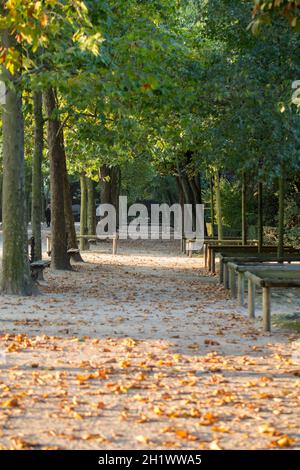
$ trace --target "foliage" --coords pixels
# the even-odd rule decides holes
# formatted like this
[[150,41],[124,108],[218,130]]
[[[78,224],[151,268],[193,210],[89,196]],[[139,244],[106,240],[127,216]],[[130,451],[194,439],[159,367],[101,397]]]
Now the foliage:
[[262,25],[270,24],[277,20],[281,17],[286,19],[294,30],[300,32],[300,0],[254,0],[253,16],[253,20],[250,25],[254,33],[257,33],[260,29]]

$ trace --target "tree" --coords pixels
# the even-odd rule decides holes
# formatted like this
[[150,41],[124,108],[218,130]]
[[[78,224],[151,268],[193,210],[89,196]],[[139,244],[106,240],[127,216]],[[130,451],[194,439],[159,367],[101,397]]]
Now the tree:
[[[3,130],[3,199],[2,203],[3,221],[3,253],[1,289],[6,294],[31,295],[31,280],[29,272],[27,230],[25,199],[24,170],[24,126],[22,108],[22,93],[20,83],[20,74],[13,69],[9,70],[3,66],[3,77],[6,84],[6,98],[2,116]],[[1,41],[4,47],[8,49],[15,47],[15,41],[11,31],[7,29],[1,31]],[[3,14],[4,2],[0,2],[0,13]]]
[[35,248],[34,257],[36,261],[42,259],[42,240],[41,233],[42,211],[42,161],[43,157],[44,135],[43,136],[44,128],[44,123],[42,107],[42,92],[39,91],[35,92],[33,97],[34,105],[34,120],[35,124],[34,137],[34,153],[32,161],[32,204],[31,213],[32,235],[35,241]]
[[44,94],[44,101],[47,119],[48,141],[50,164],[51,201],[52,246],[51,257],[51,264],[54,269],[70,269],[70,264],[67,252],[67,236],[64,207],[65,168],[65,157],[62,139],[62,131],[60,122],[55,115],[57,108],[57,104],[54,90],[50,87]]

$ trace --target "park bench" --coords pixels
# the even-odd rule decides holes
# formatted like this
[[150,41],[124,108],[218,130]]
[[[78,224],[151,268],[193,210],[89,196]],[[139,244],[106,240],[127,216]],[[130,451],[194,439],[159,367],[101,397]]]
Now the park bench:
[[[229,274],[228,279],[229,277],[229,287],[231,292],[231,296],[238,299],[238,304],[242,306],[244,305],[245,281],[245,272],[264,272],[268,271],[272,272],[279,272],[283,271],[294,272],[300,272],[300,264],[292,265],[283,263],[291,263],[290,259],[289,261],[284,261],[280,261],[269,263],[270,262],[252,263],[248,263],[244,264],[235,262],[228,262],[227,265]],[[300,258],[298,258],[298,263],[300,260]]]
[[[187,243],[194,240],[196,238],[192,236],[190,236],[182,235],[181,240],[181,251],[186,254],[188,250],[187,249]],[[204,243],[217,242],[219,238],[215,237],[205,237],[204,239]],[[234,238],[232,238],[232,240],[237,240]],[[237,238],[238,240],[240,239],[238,238]]]
[[76,254],[77,256],[80,252],[80,250],[75,248],[71,248],[67,250],[67,253],[69,257],[69,261],[71,258],[75,258],[73,259],[76,260]]
[[200,251],[202,250],[203,246],[203,240],[194,238],[190,239],[186,238],[185,241],[185,254],[186,252],[187,256],[192,257],[193,252],[197,250]]
[[[48,256],[51,257],[52,245],[52,240],[51,235],[47,235],[46,240],[46,251]],[[81,251],[77,248],[71,248],[67,250],[67,251],[69,258],[76,258],[76,254],[77,256],[80,252]]]
[[[217,240],[204,240],[204,264],[205,268],[207,268],[209,264],[209,254],[210,256],[209,250],[209,246],[239,246],[243,245],[243,243],[242,239],[238,238],[233,238],[231,239],[223,239],[222,241],[215,239]],[[249,240],[247,246],[249,245],[252,246],[256,246],[258,242],[257,240]]]
[[271,253],[259,253],[249,256],[248,253],[240,253],[239,256],[228,256],[228,254],[220,254],[219,257],[220,264],[219,271],[219,280],[221,284],[223,283],[225,288],[229,288],[229,272],[228,265],[229,263],[244,264],[248,264],[252,265],[264,263],[287,263],[300,262],[300,256],[289,254],[285,256],[280,258],[276,255]]
[[112,235],[79,235],[77,236],[77,240],[84,239],[86,239],[88,243],[88,249],[90,248],[90,244],[96,244],[99,242],[103,241],[112,240],[112,254],[115,255],[117,254],[118,248],[119,237],[117,233]]
[[[208,249],[207,250],[208,245],[226,244],[233,245],[238,245],[242,244],[242,240],[239,238],[230,238],[226,237],[221,241],[218,240],[217,237],[205,237],[204,241],[202,241],[202,243],[204,254],[205,267],[207,267]],[[191,249],[193,243],[197,242],[197,239],[194,237],[189,237],[183,236],[181,242],[181,251],[189,256],[191,256],[193,249]],[[251,244],[253,242],[252,240],[248,242]]]
[[42,280],[43,278],[43,271],[50,266],[50,261],[40,260],[35,260],[35,241],[34,237],[32,237],[28,240],[28,244],[30,247],[30,252],[29,257],[31,276],[32,280],[36,281],[38,280]]
[[31,278],[35,281],[43,279],[43,276],[42,276],[44,269],[49,268],[51,263],[50,261],[42,260],[36,260],[38,261],[31,262],[30,265],[31,274]]
[[[214,275],[216,271],[216,258],[223,255],[239,257],[240,255],[242,256],[245,254],[251,255],[255,254],[272,254],[276,257],[277,251],[277,246],[263,246],[259,253],[258,246],[248,245],[242,245],[238,246],[230,245],[231,246],[223,245],[208,245],[209,255],[209,271]],[[284,255],[293,254],[300,252],[296,249],[291,247],[284,247]]]
[[300,268],[296,271],[283,266],[281,270],[269,268],[259,271],[246,271],[245,276],[248,281],[248,314],[250,318],[255,318],[255,287],[258,286],[262,288],[263,319],[263,326],[265,331],[270,332],[271,330],[271,289],[276,288],[300,288]]

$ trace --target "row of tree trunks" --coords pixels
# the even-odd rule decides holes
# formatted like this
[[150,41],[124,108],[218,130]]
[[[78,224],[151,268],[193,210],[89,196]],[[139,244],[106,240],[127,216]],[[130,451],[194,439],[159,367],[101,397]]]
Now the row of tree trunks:
[[[32,286],[29,267],[26,213],[25,177],[24,166],[24,126],[22,110],[22,93],[20,87],[20,75],[12,75],[3,67],[3,77],[6,83],[6,102],[3,108],[2,122],[3,142],[3,224],[3,251],[2,268],[1,289],[5,294],[28,295],[32,294]],[[14,40],[7,30],[1,32],[1,41],[4,47],[14,47]],[[2,9],[3,1],[0,5]]]

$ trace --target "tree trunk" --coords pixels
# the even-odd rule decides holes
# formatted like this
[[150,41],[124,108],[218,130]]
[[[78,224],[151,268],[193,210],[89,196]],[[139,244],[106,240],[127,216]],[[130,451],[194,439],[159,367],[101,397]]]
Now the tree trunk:
[[[81,199],[80,216],[80,235],[85,237],[88,233],[87,232],[87,181],[86,177],[84,173],[83,172],[80,176]],[[80,238],[80,250],[83,251],[87,249],[88,245],[88,241],[84,238]]]
[[258,252],[261,253],[263,244],[263,187],[262,182],[259,181],[258,186]]
[[41,233],[42,211],[42,169],[43,147],[43,124],[44,126],[42,107],[42,92],[35,92],[33,96],[34,106],[34,118],[35,122],[34,139],[34,152],[32,164],[32,209],[31,213],[32,235],[35,241],[34,260],[38,260],[42,259],[42,238]]
[[111,204],[112,201],[111,196],[111,179],[110,168],[106,165],[102,165],[100,169],[101,192],[101,204]]
[[243,245],[247,245],[247,200],[246,181],[246,177],[245,172],[243,172],[242,179],[242,243]]
[[1,169],[0,176],[0,222],[2,222],[2,200],[3,180],[3,176],[2,171]]
[[[77,238],[73,213],[72,208],[72,201],[70,188],[67,171],[65,171],[64,182],[64,207],[66,224],[67,238],[67,249],[78,249]],[[84,262],[79,252],[72,255],[72,259],[77,262]]]
[[48,119],[48,141],[50,164],[51,207],[52,246],[51,253],[51,264],[52,268],[60,270],[71,269],[69,258],[67,252],[67,239],[64,207],[65,163],[65,157],[60,134],[61,132],[60,120],[52,116],[57,107],[54,90],[51,88],[44,93],[44,100],[46,112]]
[[215,173],[215,179],[214,177],[215,184],[216,214],[218,230],[218,240],[221,241],[223,240],[223,234],[222,213],[221,199],[220,180],[220,175],[218,170],[216,170]]
[[281,173],[279,177],[279,198],[278,196],[279,201],[278,222],[278,257],[283,257],[284,253],[284,209],[285,203],[284,205],[285,191],[285,173],[283,163],[281,166]]
[[96,216],[95,197],[94,184],[92,180],[90,178],[86,178],[87,192],[87,228],[88,234],[95,235],[96,233]]
[[118,229],[119,217],[119,198],[120,194],[121,178],[121,173],[120,169],[118,166],[111,168],[111,202],[114,206],[116,210],[117,223],[117,227]]
[[[183,222],[184,209],[185,199],[183,190],[180,177],[179,175],[176,175],[176,179],[178,190],[178,203],[180,204],[182,213],[182,221]],[[184,234],[184,228],[183,223],[182,223],[181,232],[181,240],[183,240]],[[181,249],[183,250],[183,244]]]
[[[189,182],[194,198],[195,210],[196,212],[196,205],[201,205],[202,203],[202,195],[201,184],[200,175],[189,178]],[[207,236],[207,227],[204,219],[204,236]],[[196,218],[196,213],[195,216]],[[205,218],[205,213],[204,216]]]
[[178,201],[182,209],[182,213],[183,213],[185,200],[184,198],[184,194],[182,186],[180,177],[178,176],[176,176],[176,180],[178,189]]
[[[7,294],[24,295],[31,295],[32,291],[32,286],[29,267],[28,252],[28,245],[26,215],[26,203],[24,165],[24,125],[22,111],[22,100],[21,91],[19,87],[20,80],[20,76],[13,76],[3,69],[3,75],[7,84],[6,103],[3,107],[2,125],[3,139],[3,243],[2,278],[1,287],[3,292]],[[2,44],[7,47],[14,47],[13,41],[7,32],[3,31],[1,35]]]
[[212,236],[214,236],[214,231],[215,217],[215,213],[214,190],[214,179],[212,176],[210,179],[210,208],[211,216],[212,232]]

